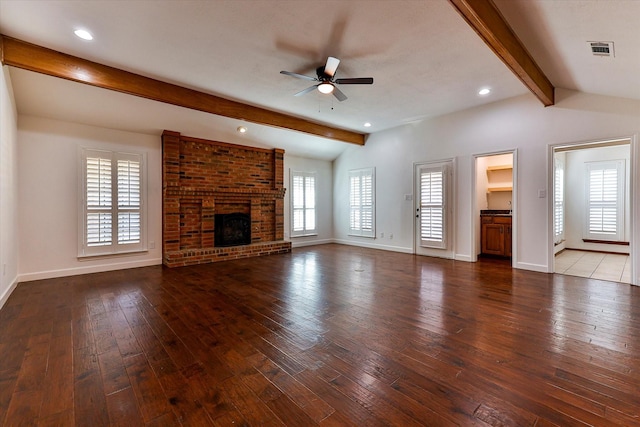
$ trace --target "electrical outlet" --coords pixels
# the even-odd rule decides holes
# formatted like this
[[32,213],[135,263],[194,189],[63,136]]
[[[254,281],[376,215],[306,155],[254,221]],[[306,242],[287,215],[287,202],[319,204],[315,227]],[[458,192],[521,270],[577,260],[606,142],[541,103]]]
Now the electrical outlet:
[[389,237],[390,240],[393,239],[393,233],[391,233],[390,232]]
[[149,244],[149,248],[151,249],[155,249],[155,241],[150,241]]
[[380,234],[380,238],[384,238],[384,232],[383,232],[381,233]]

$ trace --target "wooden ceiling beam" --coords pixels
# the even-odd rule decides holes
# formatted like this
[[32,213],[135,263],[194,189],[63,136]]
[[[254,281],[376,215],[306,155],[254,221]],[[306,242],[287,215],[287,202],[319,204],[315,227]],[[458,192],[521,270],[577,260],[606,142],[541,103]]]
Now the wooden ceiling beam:
[[554,87],[513,31],[495,5],[492,0],[449,0],[466,21],[494,52],[531,91],[546,107],[554,104]]
[[195,90],[157,80],[66,54],[6,36],[0,35],[0,59],[3,65],[7,65],[52,76],[174,105],[230,118],[306,133],[312,135],[359,145],[365,145],[365,134],[327,126],[293,116],[230,100]]

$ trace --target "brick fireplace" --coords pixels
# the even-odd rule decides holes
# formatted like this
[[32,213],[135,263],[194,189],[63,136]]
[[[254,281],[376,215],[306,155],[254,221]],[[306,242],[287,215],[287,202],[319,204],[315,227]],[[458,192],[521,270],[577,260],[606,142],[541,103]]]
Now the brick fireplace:
[[[190,265],[224,260],[290,252],[292,243],[284,241],[284,150],[278,149],[268,150],[188,137],[172,131],[164,131],[162,136],[163,152],[163,263],[170,267]],[[243,238],[238,237],[242,231]]]

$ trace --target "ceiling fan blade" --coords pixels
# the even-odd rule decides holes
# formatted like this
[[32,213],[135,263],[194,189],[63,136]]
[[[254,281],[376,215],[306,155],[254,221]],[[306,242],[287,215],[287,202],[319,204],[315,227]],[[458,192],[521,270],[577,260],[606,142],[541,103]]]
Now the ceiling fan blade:
[[310,92],[316,89],[318,85],[313,85],[293,95],[295,96],[301,96]]
[[341,84],[373,84],[373,78],[371,77],[366,77],[362,78],[348,78],[336,79],[334,83]]
[[334,76],[340,62],[340,60],[334,57],[329,56],[327,60],[326,64],[324,68],[324,73],[329,76],[332,77]]
[[313,81],[317,81],[318,79],[314,77],[304,75],[292,72],[286,71],[281,71],[280,73],[282,74],[291,76],[296,78],[308,80]]
[[347,99],[347,96],[341,91],[336,87],[334,86],[333,92],[332,92],[335,97],[341,102]]

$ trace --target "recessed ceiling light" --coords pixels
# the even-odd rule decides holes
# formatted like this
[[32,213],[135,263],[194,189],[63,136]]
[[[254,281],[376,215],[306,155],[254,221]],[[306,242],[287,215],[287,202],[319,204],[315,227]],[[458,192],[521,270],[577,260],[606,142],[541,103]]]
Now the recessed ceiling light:
[[93,40],[93,36],[87,31],[82,29],[78,29],[74,31],[74,34],[78,37],[84,40],[89,40],[87,41]]
[[488,88],[483,88],[477,93],[482,96],[483,96],[487,95],[492,91]]
[[243,126],[239,126],[237,129],[237,132],[241,133],[245,133],[247,132],[247,128]]
[[367,122],[365,124],[364,122],[364,127],[371,127],[372,125],[371,123]]

